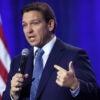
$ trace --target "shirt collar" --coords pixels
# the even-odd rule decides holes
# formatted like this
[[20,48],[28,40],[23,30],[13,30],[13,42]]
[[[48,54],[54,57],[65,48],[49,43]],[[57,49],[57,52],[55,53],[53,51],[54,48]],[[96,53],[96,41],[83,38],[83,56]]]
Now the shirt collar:
[[[43,49],[45,54],[48,55],[51,51],[53,47],[55,42],[56,42],[56,36],[54,36],[52,40],[50,40],[47,44],[42,47],[42,49]],[[34,46],[34,55],[36,51],[37,51],[38,47]]]

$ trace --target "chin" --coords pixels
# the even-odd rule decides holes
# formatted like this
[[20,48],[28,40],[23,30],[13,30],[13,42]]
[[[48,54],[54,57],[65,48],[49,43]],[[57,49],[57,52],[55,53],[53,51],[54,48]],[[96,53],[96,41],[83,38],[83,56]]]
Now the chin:
[[37,46],[37,44],[33,43],[35,44],[31,43],[29,44],[32,46]]

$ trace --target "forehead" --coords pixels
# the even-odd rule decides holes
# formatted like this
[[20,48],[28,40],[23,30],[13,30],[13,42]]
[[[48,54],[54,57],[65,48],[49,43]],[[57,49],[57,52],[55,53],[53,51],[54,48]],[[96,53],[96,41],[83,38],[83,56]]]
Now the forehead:
[[41,12],[40,11],[36,11],[32,10],[34,11],[29,11],[24,13],[22,19],[22,21],[34,19],[38,19],[43,18],[43,16]]

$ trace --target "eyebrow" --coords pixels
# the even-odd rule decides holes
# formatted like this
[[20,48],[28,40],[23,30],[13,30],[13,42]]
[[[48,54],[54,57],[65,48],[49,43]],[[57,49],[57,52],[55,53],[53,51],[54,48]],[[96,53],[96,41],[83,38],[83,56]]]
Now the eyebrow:
[[[32,21],[30,22],[39,21],[44,20],[40,18],[37,19],[30,20]],[[23,20],[22,23],[25,23]]]

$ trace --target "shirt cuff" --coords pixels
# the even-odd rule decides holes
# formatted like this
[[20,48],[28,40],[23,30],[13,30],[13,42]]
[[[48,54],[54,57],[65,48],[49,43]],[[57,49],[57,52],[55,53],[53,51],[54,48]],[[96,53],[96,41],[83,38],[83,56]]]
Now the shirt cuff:
[[79,83],[77,88],[75,90],[71,90],[70,88],[70,91],[72,96],[75,97],[79,94],[80,90],[80,83]]
[[14,100],[11,95],[10,96],[11,100]]
[[[10,96],[11,100],[14,100],[12,96],[11,97],[11,93]],[[18,100],[20,98],[18,97],[16,100]]]

